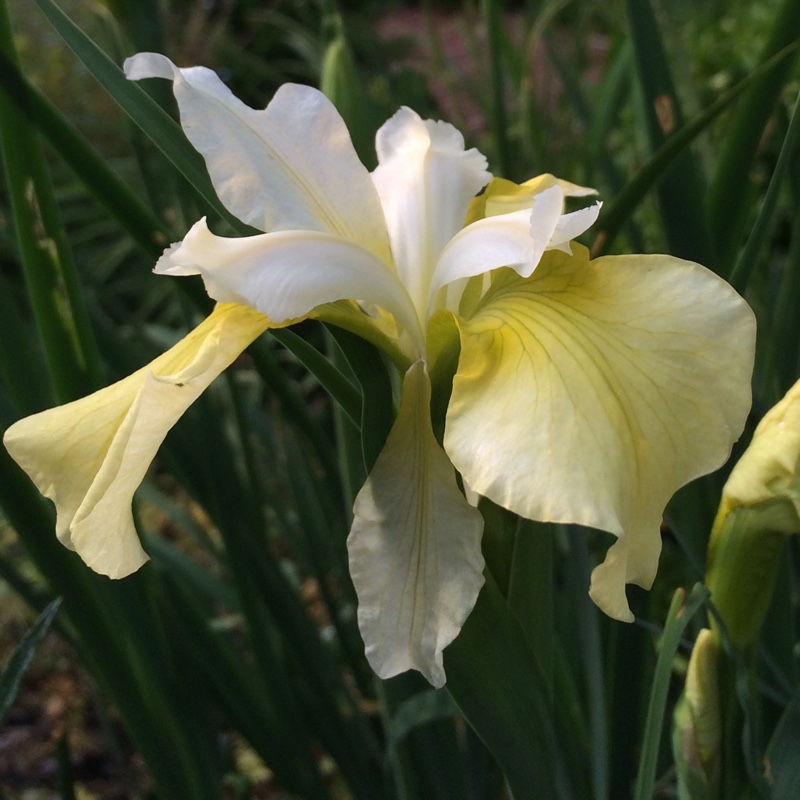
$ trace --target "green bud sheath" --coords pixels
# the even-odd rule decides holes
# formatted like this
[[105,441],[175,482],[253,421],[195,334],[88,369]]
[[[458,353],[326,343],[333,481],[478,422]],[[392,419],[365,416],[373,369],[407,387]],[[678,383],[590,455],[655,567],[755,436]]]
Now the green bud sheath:
[[724,488],[721,504],[712,530],[706,581],[714,602],[726,624],[731,643],[738,648],[748,648],[754,645],[771,599],[783,545],[788,535],[800,531],[800,481],[797,468],[800,455],[800,382],[798,382],[777,405],[766,414],[756,430],[751,444],[734,469]]

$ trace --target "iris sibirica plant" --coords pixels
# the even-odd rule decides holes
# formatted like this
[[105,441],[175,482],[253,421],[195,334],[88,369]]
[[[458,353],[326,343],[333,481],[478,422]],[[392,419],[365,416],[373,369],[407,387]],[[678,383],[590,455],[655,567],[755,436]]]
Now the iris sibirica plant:
[[[237,101],[214,73],[202,68],[180,69],[162,55],[145,53],[126,61],[127,77],[172,79],[185,134],[204,157],[219,198],[237,218],[265,233],[236,239],[215,235],[202,219],[162,255],[154,270],[161,275],[200,275],[217,306],[209,317],[173,348],[127,379],[77,401],[24,419],[9,428],[3,441],[14,458],[57,507],[57,536],[97,571],[118,579],[138,569],[147,559],[134,527],[131,500],[167,432],[210,382],[263,332],[313,318],[347,329],[375,344],[398,373],[397,419],[355,502],[348,544],[350,569],[359,600],[358,618],[369,662],[381,678],[417,668],[436,687],[445,683],[442,651],[458,634],[483,585],[482,521],[475,498],[483,497],[527,519],[586,525],[613,533],[617,539],[592,575],[590,596],[612,618],[631,620],[624,585],[650,586],[658,564],[662,508],[677,488],[724,463],[749,411],[755,328],[750,308],[723,280],[697,264],[662,255],[609,256],[590,261],[587,249],[573,241],[596,221],[599,204],[565,214],[565,199],[594,193],[546,174],[519,186],[490,176],[485,159],[449,123],[426,121],[407,108],[400,109],[377,133],[378,167],[371,173],[359,162],[342,118],[320,91],[300,85],[282,86],[265,110],[256,111]],[[440,420],[430,410],[447,408]]]

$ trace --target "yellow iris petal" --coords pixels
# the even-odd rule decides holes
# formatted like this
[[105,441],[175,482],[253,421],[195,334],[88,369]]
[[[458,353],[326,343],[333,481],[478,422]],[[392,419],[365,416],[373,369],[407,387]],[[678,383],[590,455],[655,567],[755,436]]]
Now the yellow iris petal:
[[659,527],[664,504],[682,484],[723,464],[742,428],[750,403],[749,383],[754,353],[754,318],[745,303],[726,283],[700,266],[665,256],[617,256],[589,262],[587,249],[573,243],[574,256],[553,250],[545,254],[533,275],[525,280],[511,270],[500,270],[469,320],[460,320],[462,348],[446,422],[444,448],[471,488],[501,505],[530,519],[577,523],[610,531],[620,537],[593,576],[591,595],[608,614],[621,619],[631,619],[624,591],[626,581],[649,587],[655,573],[660,547]]
[[220,304],[204,322],[168,351],[143,368],[123,380],[82,399],[30,416],[9,427],[3,441],[12,457],[26,471],[41,492],[55,502],[57,513],[57,534],[62,543],[75,550],[92,569],[117,579],[138,569],[147,559],[136,534],[131,512],[132,497],[168,431],[197,397],[269,324],[266,317],[246,307],[233,304]]

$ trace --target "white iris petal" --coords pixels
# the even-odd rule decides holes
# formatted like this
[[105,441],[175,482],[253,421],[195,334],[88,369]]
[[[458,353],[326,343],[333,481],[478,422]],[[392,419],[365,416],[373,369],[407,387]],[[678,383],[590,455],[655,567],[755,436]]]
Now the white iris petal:
[[388,678],[412,668],[420,671],[436,687],[445,683],[442,661],[443,649],[454,639],[472,609],[484,580],[480,541],[483,525],[482,517],[458,489],[452,464],[433,436],[430,412],[430,383],[423,361],[411,366],[405,376],[398,415],[385,446],[355,502],[354,521],[348,541],[351,574],[359,599],[358,617],[369,662],[380,677]]
[[486,159],[476,149],[465,150],[463,137],[453,126],[440,122],[424,121],[413,111],[404,107],[381,127],[375,140],[380,164],[373,173],[373,179],[382,203],[396,268],[414,303],[421,321],[427,318],[430,282],[440,254],[449,241],[462,229],[470,200],[492,177],[486,170]]
[[265,110],[254,110],[238,100],[211,70],[199,67],[180,69],[161,54],[141,53],[125,61],[125,72],[130,79],[158,77],[172,80],[185,134],[206,160],[212,182],[221,200],[236,217],[262,231],[303,230],[332,233],[355,241],[390,262],[389,247],[382,210],[369,174],[356,155],[347,128],[333,105],[322,93],[310,87],[288,84],[281,86]]

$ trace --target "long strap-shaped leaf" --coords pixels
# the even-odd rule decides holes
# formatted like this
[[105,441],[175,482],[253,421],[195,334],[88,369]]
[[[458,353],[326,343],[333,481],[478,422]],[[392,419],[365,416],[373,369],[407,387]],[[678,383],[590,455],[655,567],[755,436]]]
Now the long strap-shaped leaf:
[[0,676],[0,722],[14,700],[22,677],[31,661],[36,649],[46,634],[61,604],[61,598],[55,598],[44,610],[33,625],[25,634],[9,658]]
[[791,159],[795,156],[797,142],[800,135],[800,93],[797,98],[791,120],[772,176],[761,208],[746,243],[731,272],[729,280],[736,290],[743,291],[756,265],[758,256],[773,222],[773,215],[784,178],[788,173]]
[[[640,85],[643,93],[648,134],[651,150],[657,150],[683,127],[683,116],[664,49],[659,28],[649,0],[628,0],[627,6]],[[672,169],[664,175],[657,188],[661,220],[670,251],[674,255],[714,266],[703,213],[704,180],[699,163],[688,148],[684,148],[677,156]]]
[[136,125],[140,127],[168,159],[191,184],[208,206],[212,208],[240,234],[254,233],[253,229],[232,216],[219,200],[213,187],[201,156],[189,143],[178,124],[137,84],[127,80],[122,70],[84,33],[76,26],[52,0],[35,0],[38,6],[67,44],[71,48],[93,76],[99,81]]
[[[783,88],[790,77],[794,62],[793,58],[782,62],[778,68],[761,75],[761,79],[748,93],[730,126],[719,157],[715,174],[710,184],[706,204],[709,231],[723,266],[731,264],[733,256],[741,241],[733,232],[742,231],[753,194],[748,189],[752,162],[766,125]],[[775,54],[800,41],[800,0],[784,0],[775,16],[769,38],[762,53],[761,62],[766,62]]]
[[83,183],[110,212],[132,238],[151,256],[157,257],[173,236],[166,225],[133,193],[128,185],[102,158],[70,121],[40,92],[31,86],[13,62],[0,53],[0,86],[23,114],[35,125],[47,141]]
[[681,589],[676,591],[671,603],[661,641],[659,655],[652,687],[644,738],[634,796],[635,800],[650,800],[653,796],[660,739],[664,726],[664,717],[674,659],[683,633],[689,623],[705,602],[709,595],[708,589],[701,584],[696,584],[684,603],[685,592]]
[[[0,95],[0,143],[12,208],[16,238],[28,292],[56,396],[61,402],[73,399],[98,387],[102,381],[97,352],[81,297],[75,270],[54,195],[52,183],[37,132],[27,119],[5,95]],[[11,64],[16,63],[16,53],[5,3],[0,1],[0,50]]]
[[511,612],[491,574],[486,570],[486,582],[471,613],[457,638],[444,652],[447,688],[468,720],[503,770],[515,799],[542,798],[561,800],[577,797],[572,790],[562,759],[546,695],[545,680],[521,627]]
[[598,231],[592,250],[593,258],[609,250],[612,243],[639,203],[658,182],[680,153],[747,89],[796,53],[798,45],[791,45],[775,55],[747,77],[723,94],[703,112],[669,138],[650,158],[613,201],[605,206],[596,227]]

